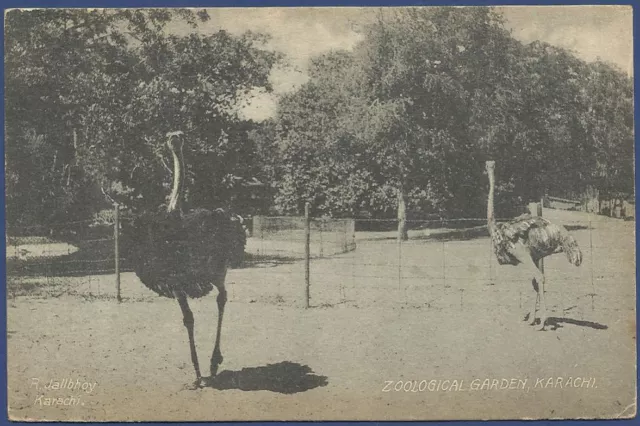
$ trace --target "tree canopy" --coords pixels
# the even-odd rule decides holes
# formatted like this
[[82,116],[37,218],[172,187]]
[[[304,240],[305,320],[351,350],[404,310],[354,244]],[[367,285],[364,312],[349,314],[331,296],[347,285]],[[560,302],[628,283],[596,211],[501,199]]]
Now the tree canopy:
[[[207,12],[178,9],[93,10],[73,9],[14,10],[6,14],[6,144],[7,218],[9,225],[43,224],[86,217],[107,206],[110,198],[133,209],[154,209],[165,201],[171,177],[170,162],[164,145],[166,132],[181,130],[187,134],[187,204],[209,207],[236,205],[251,213],[271,209],[284,214],[302,214],[305,202],[311,202],[313,215],[399,218],[399,237],[406,237],[406,219],[426,217],[478,217],[484,215],[486,190],[484,160],[497,161],[498,216],[512,215],[512,208],[547,194],[575,198],[591,187],[610,193],[633,193],[633,87],[631,79],[616,67],[599,61],[588,63],[567,50],[541,42],[522,44],[507,31],[502,15],[487,7],[384,8],[363,28],[361,41],[351,50],[333,50],[310,60],[309,80],[296,91],[280,96],[274,118],[259,123],[243,118],[238,109],[256,89],[271,92],[270,72],[284,60],[282,55],[267,48],[267,36],[250,32],[238,37],[222,30],[208,35],[196,30],[199,22],[208,20]],[[251,195],[246,185],[256,182],[266,183],[259,198]],[[166,29],[171,22],[194,30],[173,34]]]
[[195,27],[198,21],[209,19],[206,13],[179,9],[115,10],[50,9],[8,12],[6,21],[7,199],[9,224],[45,223],[71,217],[84,217],[104,206],[107,196],[134,209],[153,209],[163,202],[171,176],[164,147],[165,133],[181,129],[188,137],[188,202],[207,207],[229,203],[241,184],[259,174],[259,164],[249,133],[257,124],[240,118],[237,106],[256,87],[271,90],[268,78],[273,65],[281,59],[279,55],[264,48],[265,36],[249,33],[237,37],[223,31],[210,35],[195,33],[179,36],[164,32],[167,22],[176,21]]
[[305,201],[311,201],[318,212],[336,216],[368,212],[380,216],[397,210],[401,236],[405,234],[404,213],[407,208],[414,216],[432,214],[444,217],[477,217],[484,214],[486,187],[483,175],[484,161],[492,158],[499,163],[498,176],[503,205],[498,207],[499,214],[513,214],[507,207],[538,199],[546,193],[562,196],[583,193],[587,185],[633,190],[633,117],[631,80],[613,66],[599,62],[587,64],[569,51],[539,42],[526,45],[513,38],[505,26],[502,16],[490,8],[429,7],[383,10],[363,32],[363,39],[352,51],[332,52],[315,59],[310,66],[310,81],[280,101],[277,122],[283,166],[280,171],[280,191],[276,200],[282,211],[299,213]]

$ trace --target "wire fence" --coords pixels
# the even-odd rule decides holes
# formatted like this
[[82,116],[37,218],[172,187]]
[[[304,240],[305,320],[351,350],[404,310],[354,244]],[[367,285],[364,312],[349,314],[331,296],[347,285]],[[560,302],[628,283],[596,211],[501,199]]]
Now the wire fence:
[[[528,300],[535,295],[528,272],[517,266],[499,265],[495,259],[487,230],[471,226],[465,230],[447,228],[410,230],[410,239],[399,243],[390,236],[385,240],[383,236],[358,240],[357,254],[314,264],[318,274],[312,268],[312,289],[335,287],[333,293],[341,293],[341,301],[365,305],[389,304],[394,305],[439,307],[445,309],[474,306],[489,308],[498,306],[509,307],[516,305],[523,308],[529,306]],[[558,311],[608,309],[635,309],[635,277],[633,239],[629,227],[599,229],[596,224],[587,222],[564,223],[580,244],[585,259],[580,267],[570,265],[563,253],[545,259],[548,300]],[[320,301],[324,296],[319,289],[315,295]]]
[[57,297],[67,294],[100,297],[108,297],[112,294],[108,287],[115,291],[115,239],[113,223],[97,223],[93,220],[85,220],[38,226],[16,227],[7,228],[6,248],[7,294],[9,298],[18,296]]
[[[306,256],[305,248],[306,240],[305,232],[307,221],[306,217],[276,216],[255,216],[252,221],[251,235],[254,239],[249,239],[245,252],[251,258],[269,257],[302,258]],[[310,248],[309,256],[313,258],[321,258],[351,251],[356,248],[355,235],[355,219],[309,218]]]
[[[356,250],[329,256],[312,258],[310,264],[310,306],[331,306],[336,305],[412,307],[450,310],[476,308],[491,310],[497,307],[527,310],[535,294],[529,273],[519,266],[498,265],[483,218],[453,220],[409,221],[409,241],[397,241],[396,234],[397,220],[356,220]],[[589,317],[593,311],[635,310],[635,244],[633,223],[579,212],[554,211],[547,208],[545,212],[548,219],[564,226],[576,239],[583,254],[583,263],[578,267],[571,265],[563,253],[555,254],[545,259],[547,306],[555,312],[581,318]],[[256,302],[304,305],[306,296],[301,287],[304,270],[302,262],[287,264],[273,262],[257,274],[233,272],[231,290],[236,300]]]
[[[121,222],[130,222],[131,218],[118,219],[119,214],[102,215],[100,222],[93,220],[73,221],[39,226],[12,227],[7,230],[6,253],[8,296],[53,297],[68,295],[96,298],[112,298],[139,299],[150,295],[135,276],[131,261],[120,247],[123,234]],[[351,219],[328,219],[297,217],[278,217],[254,216],[246,232],[254,237],[248,237],[243,260],[236,268],[246,270],[257,268],[264,272],[265,266],[286,265],[314,258],[320,258],[350,251],[355,249],[355,221]],[[306,252],[305,223],[309,225],[310,243]]]
[[[493,309],[497,307],[526,309],[535,295],[528,274],[519,267],[498,265],[492,250],[484,218],[474,218],[450,220],[408,221],[408,241],[397,241],[397,220],[367,220],[256,216],[249,227],[244,263],[228,272],[227,285],[230,299],[235,301],[319,307],[336,305],[412,307],[435,309]],[[157,297],[138,280],[125,256],[120,259],[120,274],[115,271],[115,224],[81,221],[42,228],[10,229],[7,240],[7,297],[56,297],[68,295],[90,298],[117,298],[117,276],[119,275],[123,300],[144,300]],[[581,212],[545,209],[544,216],[551,221],[563,225],[575,237],[583,253],[582,266],[570,265],[563,253],[545,258],[545,273],[547,280],[547,304],[552,311],[587,318],[592,311],[635,310],[635,252],[634,223]]]

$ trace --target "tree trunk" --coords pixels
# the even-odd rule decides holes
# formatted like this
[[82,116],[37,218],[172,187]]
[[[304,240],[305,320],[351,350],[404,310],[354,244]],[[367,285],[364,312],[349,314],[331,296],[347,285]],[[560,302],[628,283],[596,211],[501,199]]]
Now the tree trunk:
[[397,217],[398,221],[398,241],[404,241],[408,240],[407,226],[406,217],[406,205],[407,195],[404,190],[404,189],[401,185],[398,189],[397,197],[398,205]]

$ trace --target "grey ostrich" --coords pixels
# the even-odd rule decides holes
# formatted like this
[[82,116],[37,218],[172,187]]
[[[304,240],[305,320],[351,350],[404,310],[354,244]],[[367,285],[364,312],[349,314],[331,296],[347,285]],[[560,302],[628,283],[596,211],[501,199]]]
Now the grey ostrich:
[[531,311],[527,318],[531,325],[535,325],[537,303],[540,303],[540,321],[539,330],[544,330],[547,317],[545,299],[545,276],[540,267],[540,260],[555,253],[564,252],[572,265],[579,266],[582,261],[582,254],[576,241],[563,226],[553,224],[541,217],[523,215],[505,223],[496,223],[494,213],[495,161],[486,161],[486,168],[490,183],[487,213],[488,227],[493,243],[493,247],[499,264],[522,265],[531,276],[533,287],[536,293]]
[[227,295],[225,284],[227,268],[239,246],[243,250],[246,236],[240,223],[222,209],[210,210],[199,208],[183,213],[181,206],[184,181],[183,145],[184,137],[181,131],[168,133],[167,145],[173,157],[173,185],[168,205],[162,211],[137,215],[125,232],[128,249],[128,256],[135,272],[144,285],[160,296],[177,299],[183,315],[183,322],[188,334],[192,362],[196,373],[195,387],[201,386],[203,381],[199,366],[194,337],[194,317],[188,303],[188,298],[200,298],[210,293],[215,286],[218,290],[217,302],[218,308],[218,320],[215,344],[210,363],[211,378],[216,375],[218,367],[223,360],[220,347],[222,322]]

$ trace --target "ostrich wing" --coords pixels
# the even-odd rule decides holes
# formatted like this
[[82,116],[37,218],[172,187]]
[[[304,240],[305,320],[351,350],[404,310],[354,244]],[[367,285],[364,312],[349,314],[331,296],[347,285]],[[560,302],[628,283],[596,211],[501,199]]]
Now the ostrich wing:
[[531,229],[543,229],[550,225],[550,222],[541,217],[526,215],[522,215],[508,222],[499,225],[506,239],[514,242],[520,239],[528,239],[528,234]]
[[514,243],[519,240],[527,246],[531,253],[533,259],[539,259],[552,254],[562,252],[570,236],[564,227],[552,223],[541,217],[527,215],[523,215],[507,223],[501,224],[502,231],[506,239]]

